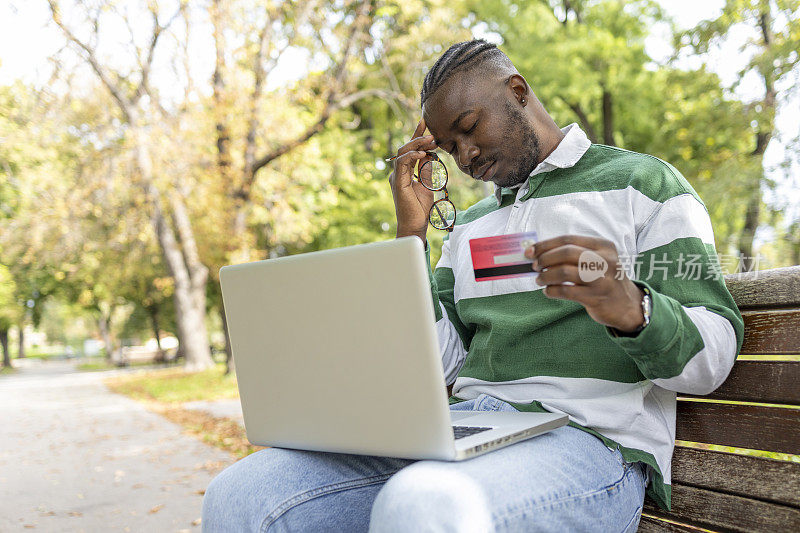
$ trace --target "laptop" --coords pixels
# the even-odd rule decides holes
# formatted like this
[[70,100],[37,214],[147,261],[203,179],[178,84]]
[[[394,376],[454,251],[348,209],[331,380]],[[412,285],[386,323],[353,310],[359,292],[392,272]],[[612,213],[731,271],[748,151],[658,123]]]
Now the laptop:
[[247,436],[253,444],[307,450],[416,459],[464,460],[564,426],[569,419],[563,414],[546,413],[449,411],[423,244],[414,236],[390,241],[366,244],[223,267],[220,271],[221,286]]

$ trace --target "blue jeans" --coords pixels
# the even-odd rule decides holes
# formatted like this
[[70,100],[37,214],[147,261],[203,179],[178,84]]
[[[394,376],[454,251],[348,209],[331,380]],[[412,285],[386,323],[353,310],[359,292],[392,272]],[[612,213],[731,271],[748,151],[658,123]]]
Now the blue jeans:
[[[423,461],[271,448],[254,453],[224,470],[210,484],[204,496],[202,522],[204,532],[251,531],[268,532],[337,531],[412,532],[569,531],[635,532],[638,526],[647,479],[644,463],[626,463],[618,450],[610,450],[597,437],[583,431],[568,426],[463,462]],[[512,405],[484,394],[477,398],[451,406],[452,410],[513,411]]]

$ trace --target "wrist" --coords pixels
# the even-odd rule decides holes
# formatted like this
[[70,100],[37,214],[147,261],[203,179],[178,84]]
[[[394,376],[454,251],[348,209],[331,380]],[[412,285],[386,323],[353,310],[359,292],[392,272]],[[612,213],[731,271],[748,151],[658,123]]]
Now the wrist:
[[609,329],[613,336],[618,337],[635,337],[650,324],[653,308],[652,296],[648,288],[637,284],[633,284],[637,288],[636,292],[641,295],[639,302],[639,311],[632,315],[637,318],[631,320],[639,320],[638,325],[631,329],[626,325],[621,328],[610,326]]
[[426,243],[427,231],[427,227],[421,231],[411,231],[398,229],[396,233],[396,238],[400,238],[410,236],[415,236],[419,238],[424,244]]
[[643,305],[643,298],[647,295],[640,287],[631,281],[628,280],[629,286],[626,292],[628,296],[626,300],[625,310],[620,315],[620,322],[611,326],[615,330],[621,333],[632,333],[641,329],[645,324],[645,311]]

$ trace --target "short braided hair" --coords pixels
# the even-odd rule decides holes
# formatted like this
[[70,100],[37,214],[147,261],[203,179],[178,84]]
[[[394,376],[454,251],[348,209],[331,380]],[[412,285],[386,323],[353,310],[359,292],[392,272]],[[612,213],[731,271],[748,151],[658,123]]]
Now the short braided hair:
[[497,46],[482,39],[473,40],[456,43],[443,53],[426,75],[423,84],[420,94],[421,106],[424,106],[427,99],[457,72],[465,72],[480,66],[484,66],[509,73],[517,72],[510,60]]

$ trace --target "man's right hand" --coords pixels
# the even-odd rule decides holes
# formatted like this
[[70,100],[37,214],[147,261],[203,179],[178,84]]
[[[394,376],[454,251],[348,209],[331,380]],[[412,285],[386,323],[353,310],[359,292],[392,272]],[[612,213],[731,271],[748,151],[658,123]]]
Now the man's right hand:
[[394,161],[394,170],[390,175],[389,179],[394,200],[397,222],[397,238],[413,235],[418,236],[424,243],[426,239],[429,213],[434,201],[434,194],[415,179],[413,175],[415,166],[418,161],[420,166],[432,158],[425,152],[433,150],[437,147],[432,135],[422,136],[426,128],[423,118],[415,130],[412,140],[401,147],[397,153],[397,157]]

